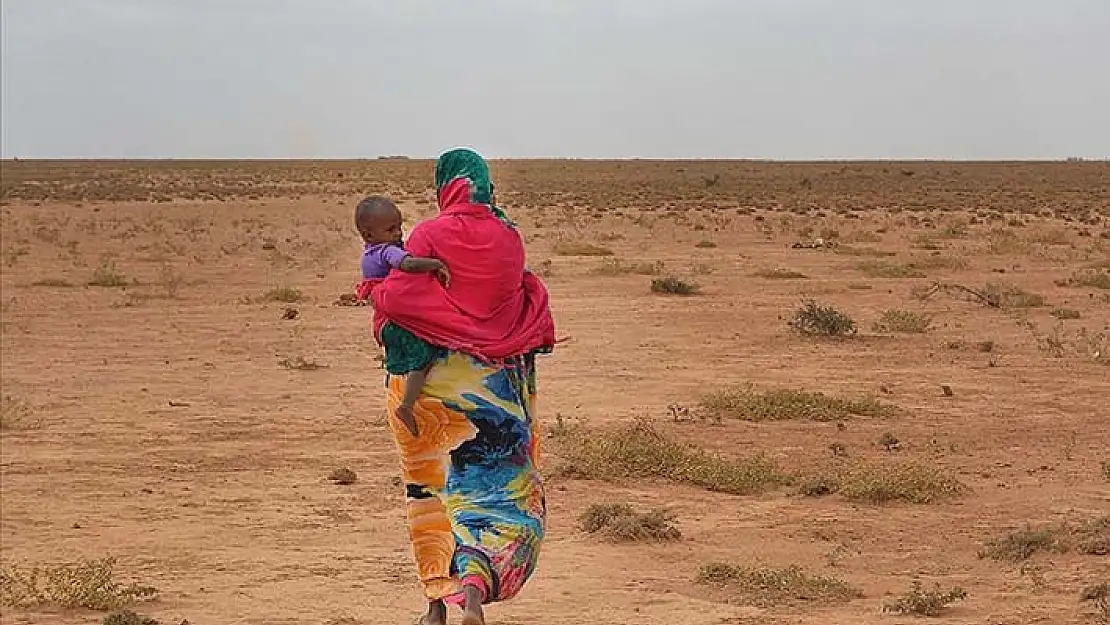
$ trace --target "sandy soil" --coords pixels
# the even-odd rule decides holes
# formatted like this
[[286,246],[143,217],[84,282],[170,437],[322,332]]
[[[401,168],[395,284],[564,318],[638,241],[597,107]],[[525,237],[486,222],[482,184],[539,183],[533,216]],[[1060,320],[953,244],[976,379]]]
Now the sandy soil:
[[[1024,526],[1086,520],[1110,512],[1110,350],[1110,290],[1067,284],[1077,271],[1110,262],[1110,166],[1103,164],[842,164],[513,162],[495,166],[499,197],[527,235],[531,262],[546,274],[561,332],[574,340],[541,363],[543,414],[602,430],[646,416],[671,435],[733,458],[762,453],[799,475],[836,462],[915,460],[953,472],[969,489],[962,497],[930,504],[859,504],[838,497],[806,498],[789,486],[759,496],[732,496],[665,482],[549,480],[550,532],[537,575],[518,601],[490,608],[490,625],[609,623],[615,625],[898,624],[916,619],[882,614],[883,603],[918,581],[965,588],[968,595],[934,622],[1002,625],[1094,623],[1093,609],[1078,600],[1083,587],[1110,579],[1108,556],[1047,552],[1016,565],[977,557],[984,542]],[[29,566],[115,556],[117,575],[159,588],[158,600],[135,608],[166,623],[363,625],[412,623],[422,606],[405,537],[399,472],[383,415],[382,379],[364,308],[333,305],[356,281],[360,244],[349,221],[361,193],[390,192],[414,221],[433,211],[427,161],[336,163],[3,163],[2,381],[8,422],[0,436],[0,564]],[[902,409],[894,418],[854,418],[844,425],[801,421],[708,423],[669,417],[668,405],[695,407],[704,392],[749,383],[762,390],[787,388],[877,397]],[[749,606],[695,582],[699,567],[714,561],[774,566],[797,565],[856,584],[864,597],[846,603]],[[599,501],[665,506],[673,512],[684,539],[668,544],[612,544],[581,532],[577,516]],[[598,275],[606,259],[555,253],[568,240],[604,246],[626,263],[663,261],[666,271],[700,283],[702,295],[671,298],[650,293],[648,275]],[[858,321],[860,335],[836,342],[793,335],[785,323],[806,297],[840,308]],[[1006,311],[948,293],[915,298],[937,280],[976,288],[1000,280],[1045,297],[1046,306]],[[4,625],[100,623],[103,613],[1,607]],[[910,335],[875,332],[871,326],[887,308],[933,314],[930,332]],[[922,277],[878,278],[858,268],[861,261],[917,262],[940,257]],[[86,287],[101,264],[125,276],[125,287]],[[281,285],[301,290],[304,302],[266,302],[262,295]],[[351,467],[360,479],[345,487],[327,481],[334,468]],[[807,278],[780,281],[755,275],[774,267],[795,270]],[[818,237],[840,241],[835,249],[793,248]],[[280,362],[298,357],[321,365],[317,370],[288,369]],[[888,430],[903,442],[892,452],[875,443]],[[558,466],[557,445],[549,445],[544,466]],[[831,444],[842,443],[849,458],[833,459]],[[1063,307],[1079,312],[1078,320],[1052,316]]]

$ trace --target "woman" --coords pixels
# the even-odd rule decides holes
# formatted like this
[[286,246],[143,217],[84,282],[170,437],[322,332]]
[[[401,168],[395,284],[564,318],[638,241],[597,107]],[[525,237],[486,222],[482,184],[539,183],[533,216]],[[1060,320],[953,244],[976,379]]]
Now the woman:
[[[515,597],[534,570],[544,534],[546,510],[543,488],[537,465],[535,354],[549,351],[554,343],[554,326],[543,281],[526,270],[523,240],[505,214],[493,204],[488,164],[474,151],[459,149],[444,153],[437,162],[435,178],[440,215],[415,227],[405,247],[411,254],[441,259],[451,269],[451,284],[446,288],[429,275],[394,272],[372,292],[377,336],[389,347],[386,357],[389,423],[399,449],[408,500],[408,524],[418,571],[429,605],[421,624],[446,625],[448,602],[464,607],[463,625],[484,625],[483,605]],[[404,389],[404,373],[428,370],[423,390],[408,418],[416,428],[406,426],[398,414]]]

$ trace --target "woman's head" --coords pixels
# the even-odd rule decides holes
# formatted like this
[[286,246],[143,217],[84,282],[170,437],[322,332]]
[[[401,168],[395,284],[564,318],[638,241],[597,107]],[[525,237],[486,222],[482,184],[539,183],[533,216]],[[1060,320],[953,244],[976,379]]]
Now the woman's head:
[[442,154],[437,161],[435,172],[435,185],[441,208],[462,202],[477,204],[491,204],[493,188],[488,163],[475,151],[465,148],[457,148]]
[[494,187],[487,162],[476,152],[467,148],[456,148],[441,155],[436,163],[435,183],[440,211],[459,204],[475,204],[488,206],[490,213],[509,227],[516,227],[502,209],[495,205],[493,195]]

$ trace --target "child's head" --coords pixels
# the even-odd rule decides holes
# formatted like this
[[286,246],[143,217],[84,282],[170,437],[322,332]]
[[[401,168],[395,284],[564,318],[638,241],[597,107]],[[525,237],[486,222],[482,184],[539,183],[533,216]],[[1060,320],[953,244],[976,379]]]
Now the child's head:
[[403,235],[402,225],[403,219],[401,213],[394,203],[387,198],[380,196],[371,196],[364,199],[357,205],[355,213],[355,225],[364,241],[369,244],[401,243]]

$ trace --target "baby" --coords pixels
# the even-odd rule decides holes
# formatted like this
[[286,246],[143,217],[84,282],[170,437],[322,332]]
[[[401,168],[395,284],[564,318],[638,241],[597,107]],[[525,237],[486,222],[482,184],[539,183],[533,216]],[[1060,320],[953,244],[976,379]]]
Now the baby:
[[[367,299],[371,290],[387,276],[391,270],[398,270],[408,273],[434,273],[446,288],[449,284],[450,274],[446,265],[438,259],[414,257],[402,247],[402,214],[392,201],[382,196],[371,196],[362,200],[355,209],[355,224],[365,243],[361,262],[363,282],[358,289],[358,299]],[[413,408],[422,391],[430,366],[422,370],[409,372],[406,376],[403,399],[397,410],[398,417],[415,436],[417,432]]]

